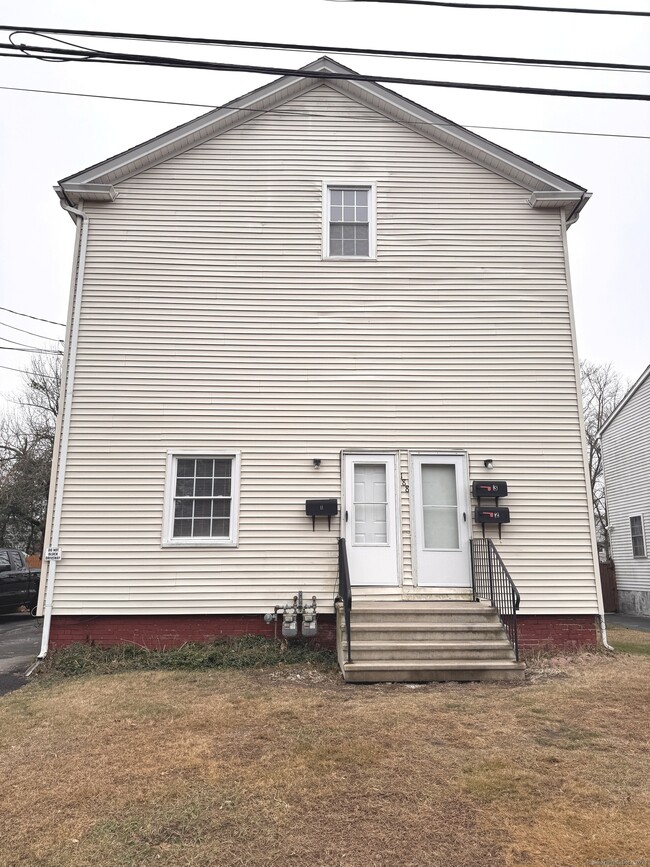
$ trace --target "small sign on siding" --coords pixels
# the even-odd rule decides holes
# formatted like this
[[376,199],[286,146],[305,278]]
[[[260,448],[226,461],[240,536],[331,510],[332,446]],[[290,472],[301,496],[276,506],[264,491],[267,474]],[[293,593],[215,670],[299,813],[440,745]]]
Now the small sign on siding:
[[44,559],[47,561],[60,561],[62,556],[62,552],[60,547],[48,547],[46,550]]

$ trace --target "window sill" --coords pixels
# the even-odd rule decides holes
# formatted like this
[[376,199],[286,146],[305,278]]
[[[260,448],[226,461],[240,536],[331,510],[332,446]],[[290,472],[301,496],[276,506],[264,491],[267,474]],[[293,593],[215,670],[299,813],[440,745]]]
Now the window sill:
[[359,264],[366,264],[370,262],[376,262],[378,261],[376,256],[372,257],[360,257],[352,256],[348,257],[342,256],[343,257],[322,256],[322,262],[331,262],[335,263],[339,262],[343,262],[347,263],[352,262]]
[[161,543],[161,548],[238,548],[238,542],[229,539],[224,540],[192,539],[187,541],[181,540],[166,540]]

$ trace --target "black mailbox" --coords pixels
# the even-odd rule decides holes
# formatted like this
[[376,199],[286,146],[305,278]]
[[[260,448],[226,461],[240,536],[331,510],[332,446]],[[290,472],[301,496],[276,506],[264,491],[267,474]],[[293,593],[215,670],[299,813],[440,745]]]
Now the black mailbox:
[[506,481],[478,480],[472,482],[472,493],[475,498],[500,498],[508,495],[508,487]]
[[312,517],[313,528],[315,531],[315,525],[316,517],[322,516],[328,518],[328,529],[331,528],[331,517],[338,515],[338,502],[336,498],[328,498],[324,499],[306,499],[305,508],[306,515]]
[[508,507],[490,507],[486,508],[480,507],[476,507],[475,512],[475,521],[480,524],[501,524],[510,522],[510,515]]

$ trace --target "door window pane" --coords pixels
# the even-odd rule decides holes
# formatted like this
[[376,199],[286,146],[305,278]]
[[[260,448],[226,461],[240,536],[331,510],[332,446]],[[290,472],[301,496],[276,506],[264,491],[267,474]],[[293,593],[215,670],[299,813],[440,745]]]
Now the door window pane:
[[387,545],[387,497],[386,464],[367,464],[355,463],[354,470],[353,534],[355,545]]
[[456,477],[456,467],[452,464],[423,464],[421,469],[422,473],[422,496],[424,543],[424,548],[429,550],[446,549],[459,549],[459,538]]

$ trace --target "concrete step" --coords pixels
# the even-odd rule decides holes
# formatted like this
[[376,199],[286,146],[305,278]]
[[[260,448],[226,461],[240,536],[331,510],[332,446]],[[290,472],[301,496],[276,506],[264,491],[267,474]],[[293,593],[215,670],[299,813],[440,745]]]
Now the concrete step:
[[[472,640],[462,641],[405,641],[397,639],[392,641],[374,641],[354,640],[352,644],[353,662],[389,660],[424,660],[435,661],[439,659],[453,659],[476,660],[497,659],[514,660],[514,652],[508,640],[505,637],[499,640],[483,641]],[[344,659],[347,655],[347,643],[343,641]]]
[[404,659],[397,661],[385,660],[344,663],[342,667],[344,681],[363,683],[394,682],[468,681],[514,681],[523,680],[525,673],[525,663],[496,659],[480,660],[438,659],[434,661],[426,661],[419,659]]
[[495,622],[468,622],[464,620],[458,621],[454,620],[431,624],[421,623],[351,623],[351,636],[353,644],[359,641],[368,640],[386,641],[393,640],[423,641],[470,640],[501,640],[506,633],[498,617]]
[[488,604],[472,602],[467,603],[449,602],[442,603],[414,602],[388,603],[387,602],[358,604],[353,604],[351,615],[351,624],[390,623],[405,624],[409,623],[436,624],[452,622],[461,619],[465,622],[500,622],[497,612]]

